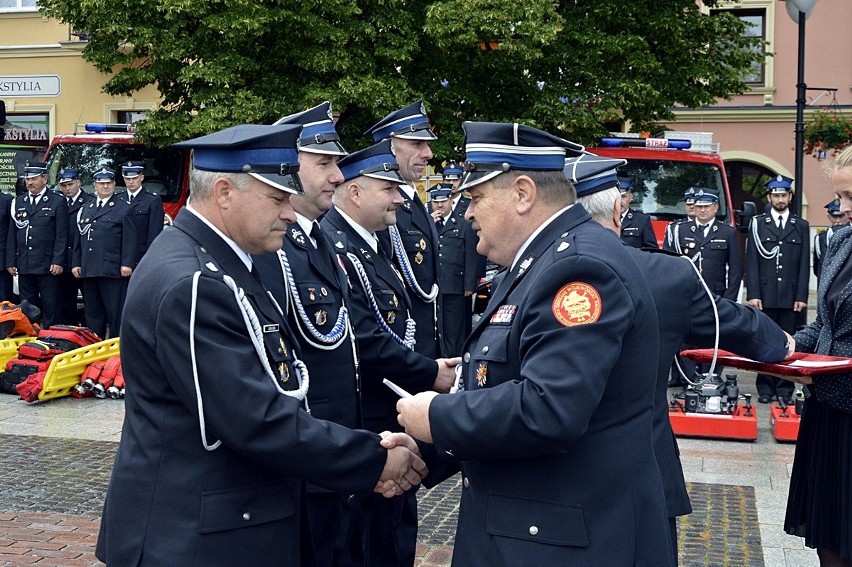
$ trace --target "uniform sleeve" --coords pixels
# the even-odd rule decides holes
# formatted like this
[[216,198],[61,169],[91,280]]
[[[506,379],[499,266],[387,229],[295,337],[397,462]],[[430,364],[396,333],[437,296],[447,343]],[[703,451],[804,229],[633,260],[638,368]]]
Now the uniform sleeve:
[[130,214],[125,214],[122,220],[122,236],[121,259],[121,266],[127,266],[135,269],[139,260],[137,246],[137,231]]
[[761,295],[759,271],[760,258],[757,249],[756,244],[753,239],[757,228],[756,223],[760,217],[753,217],[750,223],[746,242],[745,275],[745,279],[747,291],[747,299],[761,299]]
[[710,293],[705,289],[697,275],[690,269],[690,273],[682,277],[683,281],[690,281],[690,310],[688,314],[688,333],[685,341],[691,348],[712,348],[715,342],[716,330],[716,313],[719,320],[719,348],[758,361],[772,363],[782,361],[787,355],[787,340],[783,330],[762,312],[750,306],[732,301]]
[[798,230],[800,231],[802,248],[799,260],[798,273],[798,282],[796,292],[796,301],[807,303],[809,295],[810,269],[809,263],[810,261],[810,237],[808,222],[800,219]]
[[[158,308],[155,329],[158,338],[156,351],[170,385],[189,411],[196,414],[199,403],[203,404],[203,422],[211,443],[215,439],[249,459],[288,476],[294,476],[329,489],[344,492],[371,491],[378,479],[386,461],[386,451],[380,447],[378,435],[313,418],[303,410],[296,399],[280,393],[261,366],[230,288],[220,281],[202,277],[199,281],[196,310],[191,309],[191,279],[187,278],[166,292]],[[194,316],[194,343],[190,342],[190,321]],[[191,358],[192,346],[196,355],[195,367]],[[194,367],[197,371],[198,389],[194,382]]]
[[656,236],[653,229],[652,223],[650,217],[645,216],[645,221],[643,225],[642,242],[643,247],[655,248],[659,248]]
[[10,209],[9,220],[7,230],[6,257],[5,268],[17,266],[17,227],[14,221],[14,207],[15,201],[14,198],[10,204]]
[[[362,370],[365,377],[387,377],[411,393],[432,390],[438,371],[438,365],[436,361],[399,344],[387,333],[379,329],[372,311],[369,306],[362,286],[357,281],[350,286],[349,303],[350,314],[359,352]],[[345,259],[348,274],[355,274],[354,267]]]
[[164,227],[164,210],[161,198],[158,196],[154,196],[149,207],[148,224],[148,240],[145,247],[146,251],[148,249],[153,241],[162,231]]
[[480,279],[484,275],[485,261],[485,257],[480,254],[475,250],[478,243],[478,237],[476,233],[472,228],[469,222],[465,221],[465,253],[464,276],[464,292],[475,292]]
[[728,239],[728,258],[727,267],[728,271],[727,276],[727,287],[725,291],[724,297],[733,300],[738,300],[740,286],[743,279],[743,260],[739,245],[738,239],[735,231],[732,231]]
[[66,262],[69,228],[69,213],[66,199],[57,195],[55,210],[55,231],[52,258],[51,264],[55,264],[60,266],[64,266]]
[[[542,272],[534,282],[524,282],[526,291],[512,327],[520,333],[518,354],[520,374],[514,379],[483,389],[436,396],[431,403],[429,416],[434,443],[438,453],[450,452],[460,460],[479,459],[523,458],[565,452],[584,434],[606,388],[612,371],[619,358],[624,337],[633,324],[636,314],[633,299],[619,276],[607,265],[589,257],[574,256],[561,260]],[[554,316],[553,304],[559,290],[570,282],[583,282],[596,290],[600,297],[601,309],[598,320],[587,324],[564,327]],[[472,379],[469,371],[466,380]]]

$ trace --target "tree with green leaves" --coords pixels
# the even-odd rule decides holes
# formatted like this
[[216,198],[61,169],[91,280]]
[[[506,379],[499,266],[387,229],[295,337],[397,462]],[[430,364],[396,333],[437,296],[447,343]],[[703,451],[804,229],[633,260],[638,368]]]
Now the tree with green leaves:
[[[105,75],[104,92],[127,96],[148,85],[158,86],[162,105],[138,126],[138,136],[153,145],[163,145],[239,123],[270,123],[280,117],[330,99],[339,115],[338,128],[349,151],[371,143],[361,133],[384,115],[422,96],[439,139],[433,146],[437,161],[459,156],[463,120],[520,121],[589,145],[609,121],[630,120],[635,130],[659,131],[658,123],[672,118],[671,106],[699,107],[744,91],[742,79],[765,56],[759,40],[745,37],[746,23],[726,12],[711,15],[693,0],[657,0],[650,2],[607,0],[317,0],[310,2],[249,0],[39,0],[41,12],[90,34],[83,56]],[[719,0],[704,0],[705,9],[716,6]]]

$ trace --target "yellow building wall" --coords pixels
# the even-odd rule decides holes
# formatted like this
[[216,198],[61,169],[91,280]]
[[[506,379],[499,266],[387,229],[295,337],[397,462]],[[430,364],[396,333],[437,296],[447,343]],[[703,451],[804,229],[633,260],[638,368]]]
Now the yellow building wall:
[[8,96],[0,91],[0,99],[5,101],[8,114],[48,113],[50,118],[50,135],[73,132],[76,124],[88,122],[115,122],[119,111],[141,111],[155,108],[159,100],[159,94],[155,87],[149,86],[130,97],[113,97],[102,92],[102,86],[110,76],[100,73],[82,58],[82,49],[86,44],[69,35],[69,27],[43,17],[38,13],[1,13],[0,18],[0,76],[55,75],[60,78],[60,92],[58,96]]

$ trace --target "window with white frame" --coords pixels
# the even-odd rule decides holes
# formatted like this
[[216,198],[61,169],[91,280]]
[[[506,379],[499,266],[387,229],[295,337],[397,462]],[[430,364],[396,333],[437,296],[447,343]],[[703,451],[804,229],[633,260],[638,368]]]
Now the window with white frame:
[[0,13],[4,12],[27,11],[35,11],[38,9],[37,0],[0,0]]

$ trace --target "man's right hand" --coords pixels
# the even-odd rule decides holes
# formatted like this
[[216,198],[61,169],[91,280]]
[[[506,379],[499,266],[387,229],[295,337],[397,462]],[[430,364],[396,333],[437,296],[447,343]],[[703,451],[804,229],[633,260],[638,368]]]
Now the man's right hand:
[[397,496],[419,484],[421,480],[428,474],[428,470],[422,459],[404,446],[399,445],[388,449],[388,453],[386,463],[379,480],[374,490],[387,498]]
[[460,357],[442,358],[436,359],[438,366],[438,370],[435,381],[432,388],[439,393],[448,393],[450,389],[455,383],[456,376],[455,371],[456,366],[462,363]]
[[751,299],[746,302],[751,306],[754,307],[759,310],[763,311],[762,300],[760,299]]
[[13,266],[7,268],[8,273],[12,275],[13,276],[17,275],[17,268]]

